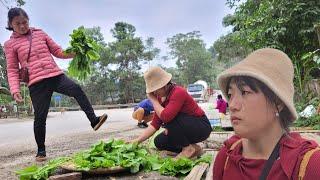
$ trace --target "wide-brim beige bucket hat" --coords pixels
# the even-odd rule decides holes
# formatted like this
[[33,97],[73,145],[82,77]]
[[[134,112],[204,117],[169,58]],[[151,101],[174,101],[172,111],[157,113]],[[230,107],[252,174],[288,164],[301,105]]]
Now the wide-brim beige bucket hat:
[[150,93],[155,91],[163,87],[169,83],[171,81],[172,75],[161,68],[159,67],[150,67],[144,74],[144,78],[146,85],[146,93]]
[[280,99],[287,107],[291,113],[293,122],[297,117],[297,113],[293,102],[294,92],[293,77],[294,79],[294,70],[293,65],[289,57],[283,52],[279,50],[270,48],[263,48],[253,52],[244,59],[237,64],[230,68],[224,71],[219,75],[217,80],[220,88],[223,93],[226,98],[227,96],[227,84],[231,77],[240,76],[248,76],[256,79],[262,82],[272,90]]

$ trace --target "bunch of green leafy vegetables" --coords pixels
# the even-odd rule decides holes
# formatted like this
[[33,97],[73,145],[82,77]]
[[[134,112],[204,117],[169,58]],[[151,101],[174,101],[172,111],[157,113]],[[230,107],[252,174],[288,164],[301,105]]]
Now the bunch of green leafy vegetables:
[[145,158],[148,154],[148,151],[135,143],[126,143],[121,140],[110,140],[107,142],[100,141],[99,143],[95,144],[88,150],[75,154],[72,161],[76,166],[78,170],[83,170],[87,171],[91,169],[100,168],[106,168],[118,166],[126,168],[130,168],[130,173],[135,173],[139,171],[142,166],[141,165],[145,164]]
[[99,51],[100,47],[96,42],[85,33],[85,28],[82,26],[77,29],[73,30],[73,33],[70,35],[71,37],[70,43],[71,47],[66,48],[66,53],[74,53],[75,55],[68,68],[68,73],[72,76],[79,79],[80,80],[85,80],[89,74],[90,74],[91,70],[92,61],[100,59]]
[[156,154],[151,155],[145,147],[134,143],[126,143],[122,140],[113,140],[113,139],[106,142],[101,141],[91,146],[89,150],[82,151],[75,154],[72,157],[50,161],[48,164],[41,168],[34,166],[29,167],[17,172],[21,180],[34,180],[47,179],[50,174],[60,165],[66,162],[71,162],[76,165],[77,170],[82,170],[87,171],[98,168],[105,168],[116,167],[118,166],[130,169],[130,173],[135,173],[141,170],[148,172],[151,171],[157,171],[164,175],[174,176],[181,175],[185,175],[190,172],[193,167],[201,162],[211,163],[212,159],[212,155],[203,155],[201,158],[194,161],[186,158],[182,158],[175,160],[171,158],[160,158],[160,156]]
[[35,165],[30,166],[20,170],[16,171],[16,174],[19,175],[20,179],[21,180],[42,180],[46,179],[62,164],[70,160],[70,158],[68,157],[61,157],[49,161],[47,164],[41,167],[39,167]]
[[204,155],[200,158],[194,161],[187,158],[182,158],[175,160],[171,158],[166,158],[159,169],[160,174],[165,175],[173,176],[182,175],[186,175],[191,171],[194,166],[202,162],[210,164],[212,161],[212,155],[206,154],[208,155]]

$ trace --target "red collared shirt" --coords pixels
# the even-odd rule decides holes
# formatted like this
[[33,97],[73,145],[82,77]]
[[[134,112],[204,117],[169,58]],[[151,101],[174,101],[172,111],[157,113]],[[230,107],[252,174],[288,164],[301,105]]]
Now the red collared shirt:
[[184,88],[175,85],[170,91],[165,101],[161,103],[161,98],[158,98],[159,103],[164,107],[164,109],[161,114],[160,117],[156,114],[155,115],[151,123],[151,125],[158,130],[163,123],[167,123],[174,119],[178,114],[179,113],[183,113],[187,114],[191,116],[200,117],[204,115],[205,114],[204,112],[187,92]]

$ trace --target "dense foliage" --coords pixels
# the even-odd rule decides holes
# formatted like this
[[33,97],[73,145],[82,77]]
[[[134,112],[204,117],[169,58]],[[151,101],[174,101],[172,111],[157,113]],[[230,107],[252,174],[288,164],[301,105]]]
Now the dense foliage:
[[[240,3],[238,0],[228,0],[229,5],[236,8],[235,13],[226,17],[224,23],[227,25],[232,25],[234,35],[239,43],[254,50],[265,47],[271,47],[283,50],[292,60],[295,67],[295,77],[294,82],[298,92],[296,97],[298,101],[304,98],[308,92],[304,89],[311,77],[315,78],[320,77],[319,66],[315,67],[315,63],[312,63],[309,58],[305,58],[305,56],[319,48],[319,43],[315,27],[320,21],[320,1],[316,0],[298,0],[286,1],[276,0],[272,1],[266,0],[248,0]],[[313,68],[313,72],[309,72],[311,68]]]
[[[6,60],[3,47],[0,43],[0,87],[4,87],[8,89],[10,88],[8,86],[7,75]],[[12,100],[11,96],[3,94],[0,93],[0,105],[8,104],[8,103],[12,101]]]
[[[287,1],[275,0],[271,1],[267,0],[248,0],[244,1],[236,0],[227,0],[227,5],[235,9],[234,14],[226,16],[223,20],[224,26],[233,26],[233,31],[230,35],[234,41],[239,46],[245,47],[253,50],[265,47],[270,47],[277,48],[285,52],[291,59],[294,65],[295,77],[294,75],[295,97],[295,102],[299,105],[298,110],[302,103],[304,108],[309,105],[311,100],[318,95],[312,91],[309,87],[312,79],[320,77],[320,64],[319,55],[320,35],[320,1],[316,0],[297,0]],[[221,43],[226,46],[232,41]]]
[[7,76],[6,61],[6,60],[3,47],[0,43],[0,86],[4,87],[8,87]]
[[169,45],[170,50],[170,54],[172,58],[176,59],[177,69],[180,73],[183,83],[182,85],[187,85],[193,83],[198,80],[204,80],[210,84],[214,83],[215,80],[212,77],[213,61],[210,52],[206,49],[204,41],[201,39],[201,35],[199,31],[195,31],[184,34],[179,33],[167,39],[166,43]]

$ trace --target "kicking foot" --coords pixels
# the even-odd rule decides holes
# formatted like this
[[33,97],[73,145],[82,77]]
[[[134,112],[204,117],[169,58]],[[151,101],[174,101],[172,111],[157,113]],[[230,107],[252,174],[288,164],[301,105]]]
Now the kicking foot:
[[99,117],[98,121],[93,127],[94,131],[97,131],[106,120],[107,120],[108,116],[107,114],[103,114],[103,115]]

